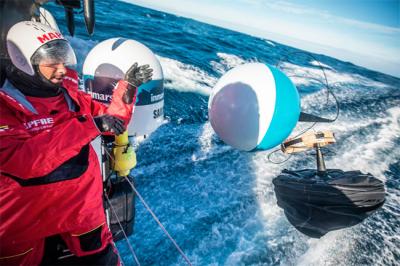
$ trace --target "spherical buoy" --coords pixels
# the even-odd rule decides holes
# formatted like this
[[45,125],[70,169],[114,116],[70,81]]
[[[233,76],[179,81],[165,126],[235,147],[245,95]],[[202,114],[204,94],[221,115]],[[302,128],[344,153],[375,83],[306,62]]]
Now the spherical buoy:
[[263,150],[272,148],[285,140],[290,134],[298,121],[300,114],[300,100],[298,92],[296,88],[289,78],[282,72],[276,68],[262,63],[249,63],[235,67],[223,75],[214,87],[209,99],[208,107],[210,123],[217,134],[224,142],[240,150],[249,151],[257,149]]
[[158,60],[151,50],[144,45],[136,41],[123,38],[113,38],[104,41],[96,45],[89,53],[84,63],[83,68],[84,85],[86,90],[94,99],[107,104],[110,103],[114,87],[119,80],[123,79],[127,70],[136,62],[140,65],[148,64],[153,70],[153,76],[151,81],[141,85],[138,89],[138,98],[132,120],[128,127],[129,136],[138,136],[147,135],[153,132],[163,121],[164,92],[163,83],[163,74],[161,66]]

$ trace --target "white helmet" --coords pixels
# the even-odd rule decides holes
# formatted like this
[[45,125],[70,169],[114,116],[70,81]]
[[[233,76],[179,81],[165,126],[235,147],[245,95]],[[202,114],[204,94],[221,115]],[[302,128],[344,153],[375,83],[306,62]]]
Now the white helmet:
[[42,60],[46,60],[46,63],[62,62],[66,65],[76,65],[76,57],[74,52],[68,41],[64,38],[60,32],[46,25],[36,22],[28,21],[24,21],[16,24],[10,29],[7,35],[7,47],[9,55],[13,64],[20,70],[31,76],[35,75],[35,70],[34,66],[39,64]]

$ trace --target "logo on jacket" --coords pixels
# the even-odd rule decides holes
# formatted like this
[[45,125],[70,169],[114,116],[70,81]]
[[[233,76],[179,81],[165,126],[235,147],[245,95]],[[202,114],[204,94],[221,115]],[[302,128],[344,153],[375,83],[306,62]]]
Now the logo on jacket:
[[51,128],[54,124],[54,119],[50,117],[48,118],[43,118],[34,120],[24,123],[25,128],[28,130],[34,131],[46,129]]
[[0,128],[0,132],[3,132],[9,129],[9,126],[7,125],[1,125]]

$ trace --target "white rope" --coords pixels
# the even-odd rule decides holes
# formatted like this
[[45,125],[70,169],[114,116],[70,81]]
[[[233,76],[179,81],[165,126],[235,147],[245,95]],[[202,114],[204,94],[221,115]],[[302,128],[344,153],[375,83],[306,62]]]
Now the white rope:
[[141,201],[147,210],[152,216],[159,226],[174,245],[178,251],[182,256],[185,260],[188,265],[192,266],[191,262],[176,242],[168,232],[147,204],[143,198],[137,190],[131,181],[128,177],[125,177],[125,178]]
[[111,202],[108,197],[106,193],[105,196],[110,207],[115,217],[116,218],[119,225],[128,244],[128,246],[130,250],[137,265],[141,265],[133,248],[128,238],[120,221],[117,214],[116,213],[111,203]]

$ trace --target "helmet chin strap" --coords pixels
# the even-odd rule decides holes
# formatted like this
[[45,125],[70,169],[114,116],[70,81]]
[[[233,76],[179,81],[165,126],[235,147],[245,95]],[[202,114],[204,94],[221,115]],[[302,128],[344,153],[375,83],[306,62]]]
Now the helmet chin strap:
[[7,68],[6,75],[8,80],[18,89],[26,96],[39,97],[45,98],[57,96],[62,92],[59,85],[54,84],[44,77],[40,72],[37,66],[34,65],[35,75],[31,76],[18,69],[15,66],[11,65]]

